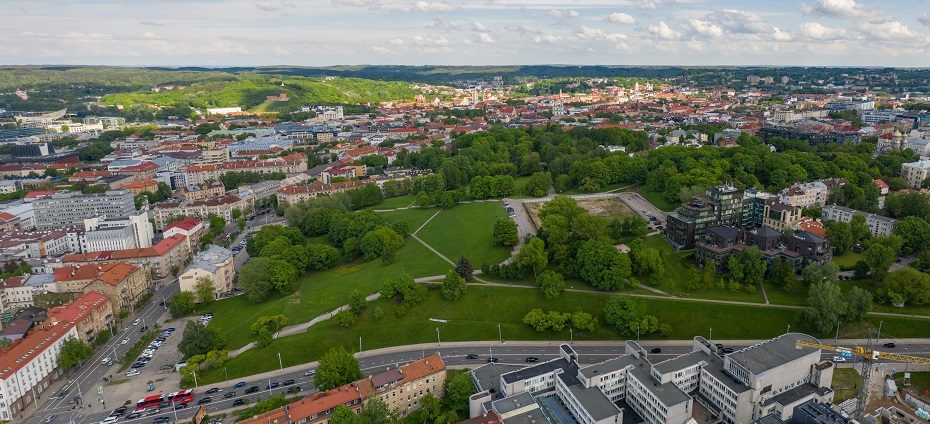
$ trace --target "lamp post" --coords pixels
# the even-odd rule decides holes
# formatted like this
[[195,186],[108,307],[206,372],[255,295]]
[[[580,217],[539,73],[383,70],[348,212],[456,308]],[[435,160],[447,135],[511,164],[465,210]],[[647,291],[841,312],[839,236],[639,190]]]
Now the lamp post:
[[283,370],[283,363],[282,358],[280,352],[277,352],[277,354],[279,361],[279,369],[282,370]]
[[570,343],[573,343],[573,330],[574,329],[570,328]]
[[837,321],[837,324],[835,337],[834,344],[837,344],[838,342],[838,335],[841,323],[840,321]]
[[502,336],[501,327],[500,323],[498,323],[499,337],[499,342],[502,343]]
[[441,346],[440,332],[439,327],[436,327],[437,343],[437,345]]

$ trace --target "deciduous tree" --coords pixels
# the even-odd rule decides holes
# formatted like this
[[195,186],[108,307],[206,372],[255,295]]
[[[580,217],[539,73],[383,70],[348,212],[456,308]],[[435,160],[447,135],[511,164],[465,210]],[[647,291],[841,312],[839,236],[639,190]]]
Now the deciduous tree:
[[359,379],[363,377],[357,361],[352,354],[347,351],[341,345],[328,350],[319,361],[319,365],[314,376],[314,383],[319,390],[323,391],[338,387]]

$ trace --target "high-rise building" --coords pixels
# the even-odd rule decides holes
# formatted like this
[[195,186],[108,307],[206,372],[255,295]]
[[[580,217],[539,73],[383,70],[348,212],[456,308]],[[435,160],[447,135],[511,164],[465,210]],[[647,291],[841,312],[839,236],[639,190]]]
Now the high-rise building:
[[678,248],[690,248],[694,246],[694,242],[703,238],[705,229],[709,226],[739,226],[743,224],[744,199],[744,191],[728,184],[708,188],[704,195],[694,197],[667,217],[666,237]]
[[122,190],[116,190],[98,194],[82,194],[78,192],[70,192],[58,193],[38,199],[33,202],[36,220],[36,227],[41,230],[53,229],[67,227],[83,227],[84,219],[103,216],[110,219],[127,217],[136,213],[133,196],[129,192]]

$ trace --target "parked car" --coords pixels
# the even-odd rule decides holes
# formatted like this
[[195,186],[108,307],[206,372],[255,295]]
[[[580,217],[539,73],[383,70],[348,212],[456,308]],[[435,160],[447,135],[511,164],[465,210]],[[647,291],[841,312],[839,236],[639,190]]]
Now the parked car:
[[472,359],[478,359],[479,355],[477,354],[472,353],[472,354],[467,354],[466,359],[474,360]]
[[125,373],[125,376],[128,377],[132,377],[140,375],[142,373],[137,369],[131,369]]
[[539,361],[539,359],[538,357],[530,356],[525,358],[525,362],[528,363],[535,363]]
[[235,400],[232,405],[235,407],[236,406],[240,406],[245,405],[246,402],[245,399],[240,398]]
[[44,418],[43,422],[46,424],[53,422],[56,417],[56,415],[52,414],[54,415],[49,415]]
[[845,358],[841,356],[833,356],[833,362],[846,362],[846,358]]
[[106,417],[105,419],[100,422],[100,424],[112,424],[118,421],[119,418],[110,416],[111,417]]

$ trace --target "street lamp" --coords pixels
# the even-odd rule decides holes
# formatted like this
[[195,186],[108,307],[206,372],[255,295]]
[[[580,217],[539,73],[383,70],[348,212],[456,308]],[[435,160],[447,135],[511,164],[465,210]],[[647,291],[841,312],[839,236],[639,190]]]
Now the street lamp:
[[283,363],[280,352],[277,352],[277,354],[279,361],[279,367],[282,371],[283,369]]
[[502,343],[502,337],[501,326],[499,322],[497,326],[498,327],[499,333],[499,342]]
[[437,345],[440,345],[441,347],[441,343],[439,327],[436,327],[437,341]]

